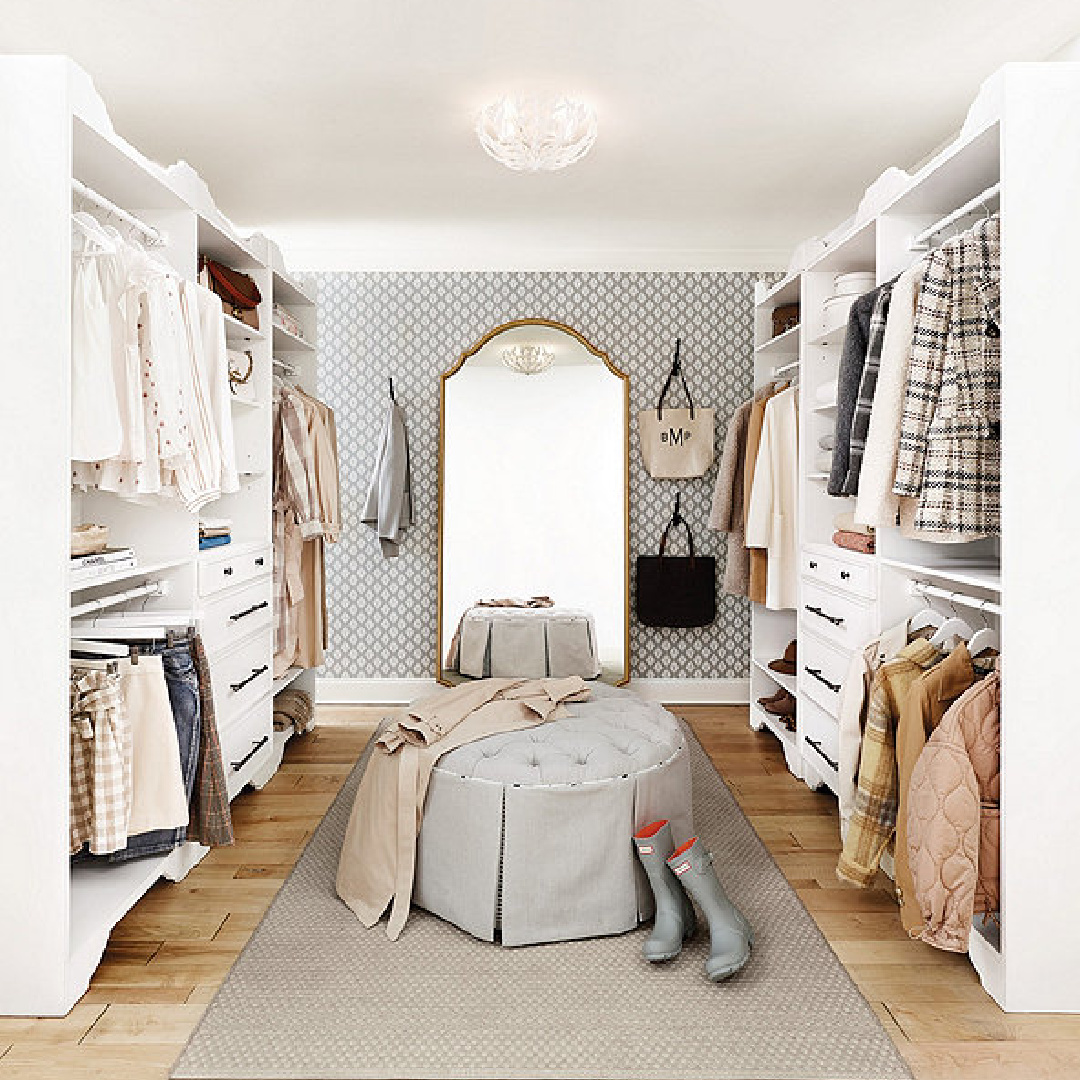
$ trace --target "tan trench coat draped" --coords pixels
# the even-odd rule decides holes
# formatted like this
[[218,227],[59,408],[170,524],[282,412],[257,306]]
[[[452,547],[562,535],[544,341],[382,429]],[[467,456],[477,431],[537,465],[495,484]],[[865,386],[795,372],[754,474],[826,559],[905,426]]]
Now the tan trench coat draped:
[[590,691],[584,680],[577,676],[560,679],[486,679],[469,682],[420,701],[410,709],[406,718],[388,728],[379,738],[360,783],[341,852],[337,878],[337,893],[366,927],[374,926],[392,900],[392,908],[386,934],[396,941],[408,917],[416,862],[416,847],[430,775],[439,757],[462,745],[492,735],[538,725],[566,714],[562,702],[587,700]]

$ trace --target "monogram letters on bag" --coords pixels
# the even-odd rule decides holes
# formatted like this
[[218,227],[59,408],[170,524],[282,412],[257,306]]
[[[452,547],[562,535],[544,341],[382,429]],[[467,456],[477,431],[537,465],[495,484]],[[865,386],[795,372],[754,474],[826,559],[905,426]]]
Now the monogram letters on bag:
[[693,436],[693,432],[681,427],[679,428],[670,428],[666,431],[660,433],[660,442],[666,444],[676,447],[689,442]]

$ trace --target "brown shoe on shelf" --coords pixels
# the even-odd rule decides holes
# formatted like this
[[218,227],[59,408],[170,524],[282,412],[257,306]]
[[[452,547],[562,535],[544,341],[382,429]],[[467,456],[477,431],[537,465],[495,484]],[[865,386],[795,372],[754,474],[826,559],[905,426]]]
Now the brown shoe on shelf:
[[766,707],[771,704],[779,702],[783,696],[787,691],[781,687],[771,697],[762,697],[757,699],[759,704],[763,707]]
[[796,640],[792,640],[787,647],[782,658],[769,661],[768,668],[779,673],[792,676],[796,675],[797,668],[796,661],[797,644]]
[[787,691],[785,689],[778,700],[766,703],[762,702],[762,707],[768,712],[773,715],[783,718],[790,717],[793,721],[796,710],[796,698]]

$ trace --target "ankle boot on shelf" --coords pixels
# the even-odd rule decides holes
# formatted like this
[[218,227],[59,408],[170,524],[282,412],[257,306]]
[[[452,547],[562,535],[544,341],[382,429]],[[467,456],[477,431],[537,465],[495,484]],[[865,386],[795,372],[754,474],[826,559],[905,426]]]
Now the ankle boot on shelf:
[[761,701],[762,708],[779,719],[788,730],[794,730],[797,701],[788,691],[784,690],[778,697],[767,701]]
[[731,901],[716,876],[712,854],[705,849],[699,838],[695,837],[674,851],[667,862],[679,882],[701,909],[709,924],[711,943],[710,953],[705,965],[705,973],[710,980],[718,981],[725,979],[741,969],[748,962],[753,941],[753,932],[747,920]]
[[652,963],[673,959],[681,951],[683,942],[694,934],[697,925],[693,905],[669,867],[667,861],[674,847],[668,820],[662,820],[647,825],[634,834],[634,844],[654,895],[655,911],[653,928],[643,947],[644,958]]
[[786,648],[783,657],[768,662],[768,668],[779,673],[792,676],[796,675],[797,669],[797,640],[792,640]]
[[768,705],[778,703],[784,696],[787,692],[784,688],[780,687],[773,695],[759,698],[758,703],[763,707],[767,707]]

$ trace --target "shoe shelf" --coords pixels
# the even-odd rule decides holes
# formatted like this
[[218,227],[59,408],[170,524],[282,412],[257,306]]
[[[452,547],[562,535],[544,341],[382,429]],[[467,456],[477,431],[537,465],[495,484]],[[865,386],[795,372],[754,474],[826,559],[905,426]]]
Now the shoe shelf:
[[795,675],[786,675],[769,668],[767,662],[754,658],[753,663],[756,668],[762,672],[778,686],[788,691],[793,696],[797,696],[797,680]]

